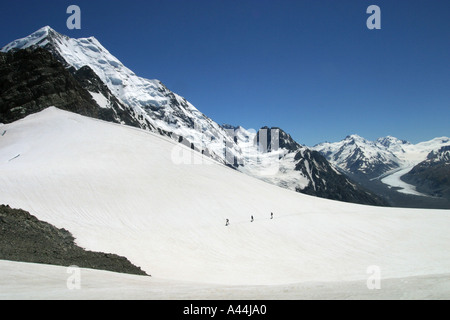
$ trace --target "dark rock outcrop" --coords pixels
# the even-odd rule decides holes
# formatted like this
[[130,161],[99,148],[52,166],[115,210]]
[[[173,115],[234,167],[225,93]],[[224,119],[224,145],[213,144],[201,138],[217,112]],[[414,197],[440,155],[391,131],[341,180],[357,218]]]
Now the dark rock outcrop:
[[38,48],[36,49],[27,49],[9,53],[0,53],[0,122],[6,123],[10,123],[20,119],[30,114],[38,112],[48,107],[52,106],[84,115],[98,118],[100,109],[87,91],[83,89],[71,74],[65,69],[61,63],[54,59],[50,53],[43,49]]
[[437,152],[431,152],[428,156],[426,160],[418,164],[409,172],[400,178],[402,180],[417,187],[417,191],[436,197],[441,197],[450,199],[450,146],[445,146],[440,148]]
[[[286,149],[290,151],[294,151],[298,150],[301,146],[287,133],[278,127],[274,127],[270,128],[264,125],[257,133],[255,139],[257,140],[254,142],[262,147],[259,149],[263,149],[263,152],[269,152],[273,149]],[[273,145],[275,141],[277,145]]]
[[[73,68],[66,69],[62,63],[46,50],[41,48],[30,48],[22,50],[18,50],[5,53],[0,52],[0,123],[10,123],[25,117],[30,114],[39,112],[50,106],[98,119],[139,127],[140,123],[132,117],[132,110],[128,107],[122,105],[89,67],[83,67],[77,71]],[[106,97],[111,105],[107,108],[100,107],[88,91],[100,93]]]
[[39,220],[25,211],[11,208],[8,206],[0,205],[0,260],[6,260],[54,265],[67,266],[75,265],[82,268],[96,269],[124,273],[140,275],[148,275],[142,270],[133,264],[127,259],[118,255],[87,251],[78,246],[74,242],[74,238],[70,232],[64,229],[59,229],[45,222]]
[[[310,177],[311,181],[307,187],[303,189],[297,189],[297,191],[306,194],[339,201],[378,206],[389,206],[389,203],[375,194],[365,189],[358,184],[352,181],[345,175],[336,171],[328,162],[323,155],[316,151],[309,151],[302,154],[298,152],[295,159],[298,160],[295,169]],[[305,161],[316,164],[313,166],[309,165],[305,166]]]

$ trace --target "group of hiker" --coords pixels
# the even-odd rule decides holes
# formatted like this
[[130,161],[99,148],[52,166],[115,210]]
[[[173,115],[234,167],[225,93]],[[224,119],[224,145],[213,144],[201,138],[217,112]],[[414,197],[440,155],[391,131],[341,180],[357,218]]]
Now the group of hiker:
[[[229,223],[229,219],[226,219],[226,226],[229,226],[230,222]],[[254,217],[255,216],[251,215],[251,219],[250,222],[254,222]],[[270,219],[273,219],[274,215],[273,212],[271,212]]]

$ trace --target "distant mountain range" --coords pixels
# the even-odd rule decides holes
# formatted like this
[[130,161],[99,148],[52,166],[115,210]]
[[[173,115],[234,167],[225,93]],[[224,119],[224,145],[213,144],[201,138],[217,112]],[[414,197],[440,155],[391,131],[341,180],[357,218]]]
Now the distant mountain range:
[[441,197],[450,198],[450,145],[442,146],[438,151],[433,150],[428,154],[427,159],[416,165],[413,169],[400,178],[406,182],[415,185],[418,191],[437,197]]
[[401,161],[396,154],[403,151],[402,147],[409,143],[393,137],[380,138],[376,141],[369,141],[357,135],[350,135],[340,142],[330,143],[323,143],[315,146],[314,149],[322,153],[329,161],[348,173],[359,175],[363,175],[369,179],[378,177],[388,172],[401,166]]
[[[319,151],[333,164],[343,172],[374,192],[386,198],[397,198],[407,194],[408,198],[397,200],[391,199],[395,205],[410,206],[415,206],[419,203],[423,206],[428,206],[432,203],[440,207],[448,208],[450,174],[449,170],[450,164],[449,155],[450,139],[446,137],[441,137],[415,144],[389,136],[371,142],[357,135],[350,135],[341,141],[333,143],[322,143],[313,147],[313,149]],[[395,193],[389,192],[389,189],[395,190]]]

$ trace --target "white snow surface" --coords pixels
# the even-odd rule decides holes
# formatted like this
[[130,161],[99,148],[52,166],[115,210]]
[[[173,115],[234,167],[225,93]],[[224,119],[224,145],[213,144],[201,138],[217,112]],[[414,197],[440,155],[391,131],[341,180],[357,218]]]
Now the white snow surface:
[[362,280],[339,282],[305,282],[283,285],[249,286],[243,285],[233,286],[170,280],[123,274],[87,269],[79,269],[79,289],[69,289],[66,283],[73,284],[70,278],[73,273],[70,269],[64,267],[5,261],[0,261],[0,300],[101,300],[195,300],[282,300],[347,299],[369,300],[382,299],[396,300],[425,299],[450,299],[450,274],[421,276],[391,279],[383,279],[380,283],[380,290],[368,290],[366,280]]
[[89,91],[89,92],[92,97],[100,107],[106,109],[111,108],[111,106],[109,100],[101,93],[93,92]]
[[[383,279],[450,274],[450,211],[375,207],[351,204],[307,196],[275,186],[228,168],[170,140],[146,131],[100,121],[52,108],[43,111],[3,127],[7,132],[0,140],[0,203],[27,210],[40,219],[72,232],[79,245],[89,250],[114,253],[124,256],[158,280],[233,286],[267,285],[272,286],[311,282],[348,282],[368,279],[367,268],[374,265],[380,267]],[[183,153],[192,158],[192,164],[182,164],[177,157]],[[9,274],[0,269],[0,276],[5,277]],[[230,225],[225,227],[225,219],[230,219]],[[256,221],[249,222],[252,214]],[[275,219],[269,219],[272,211]]]

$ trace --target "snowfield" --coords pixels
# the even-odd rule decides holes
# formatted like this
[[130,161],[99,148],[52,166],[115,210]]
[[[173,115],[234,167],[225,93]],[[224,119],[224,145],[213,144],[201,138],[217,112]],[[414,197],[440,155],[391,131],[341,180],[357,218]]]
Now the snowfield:
[[[89,270],[85,272],[89,286],[84,297],[141,298],[183,298],[210,297],[296,298],[298,293],[312,286],[311,296],[303,294],[305,298],[323,297],[342,298],[345,290],[350,290],[344,297],[366,297],[371,291],[366,288],[368,266],[379,266],[382,288],[375,297],[413,298],[430,297],[449,298],[450,252],[450,211],[372,207],[327,200],[301,194],[275,186],[231,169],[161,136],[141,130],[88,118],[53,108],[48,109],[1,128],[7,133],[0,137],[0,203],[26,210],[40,219],[72,232],[79,245],[89,250],[113,253],[124,256],[153,277],[140,277]],[[67,275],[65,268],[6,262],[2,261],[0,271],[0,298],[33,297],[38,296],[72,298],[65,285]],[[57,281],[64,281],[62,289],[55,290]],[[383,291],[383,282],[392,289]],[[327,287],[335,294],[325,295]],[[156,289],[149,294],[147,285]],[[66,293],[62,296],[55,294],[59,290]],[[129,289],[121,291],[121,284]],[[227,218],[231,225],[224,226]],[[269,219],[272,211],[275,219]],[[249,222],[252,214],[255,222]]]
[[85,269],[80,269],[79,288],[68,289],[67,283],[69,282],[69,288],[74,285],[67,268],[63,267],[4,261],[0,261],[0,300],[32,299],[37,300],[87,299],[94,300],[118,300],[122,299],[135,300],[275,300],[352,299],[448,299],[450,295],[450,275],[432,275],[393,279],[383,279],[380,290],[368,290],[366,280],[339,282],[305,282],[282,285],[248,286],[235,286],[176,281],[115,273],[104,271]]

